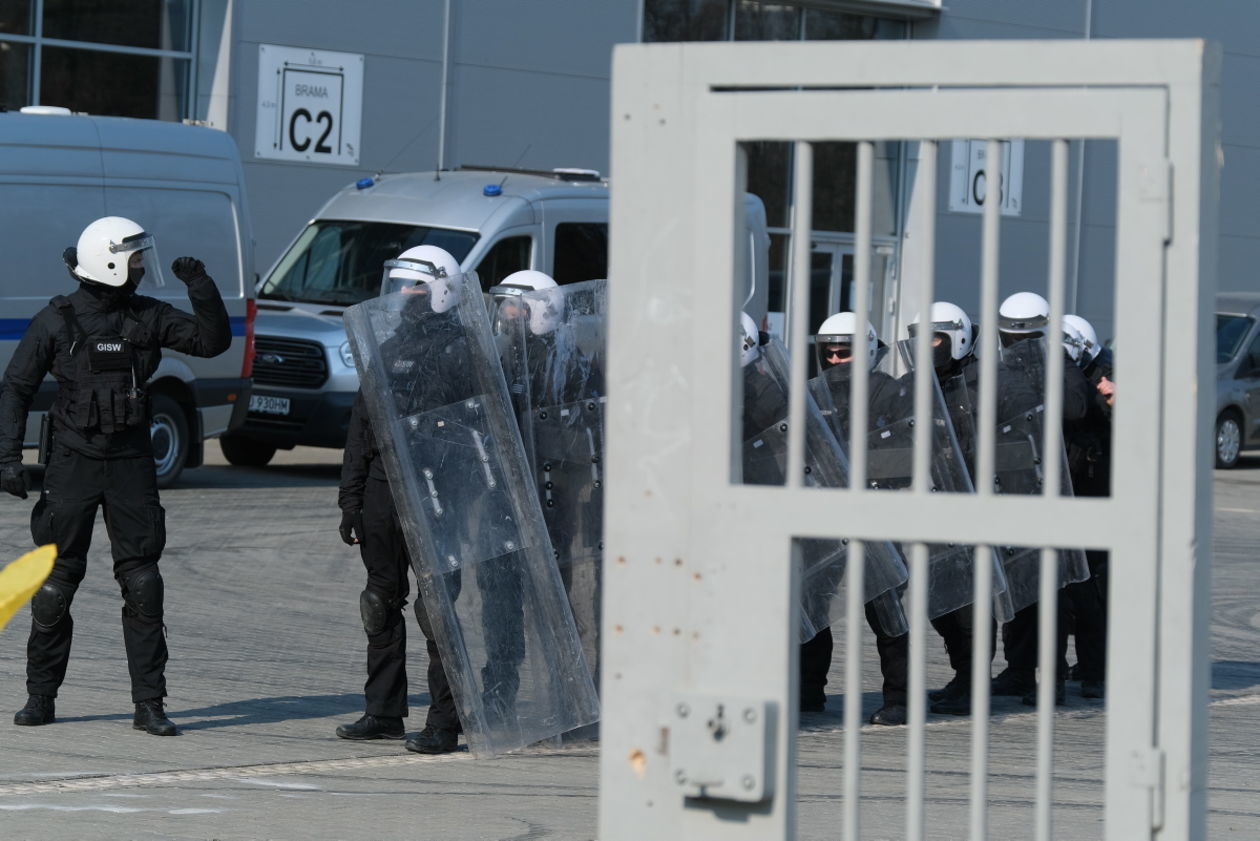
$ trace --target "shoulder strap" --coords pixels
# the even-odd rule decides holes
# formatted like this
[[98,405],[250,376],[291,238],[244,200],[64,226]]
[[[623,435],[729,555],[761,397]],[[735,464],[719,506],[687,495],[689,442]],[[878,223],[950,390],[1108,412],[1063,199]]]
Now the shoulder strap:
[[[76,321],[72,302],[65,295],[57,295],[50,300],[50,304],[61,313],[66,327],[66,337],[69,344],[69,356],[73,356],[77,346],[75,327]],[[84,332],[80,329],[80,333]]]

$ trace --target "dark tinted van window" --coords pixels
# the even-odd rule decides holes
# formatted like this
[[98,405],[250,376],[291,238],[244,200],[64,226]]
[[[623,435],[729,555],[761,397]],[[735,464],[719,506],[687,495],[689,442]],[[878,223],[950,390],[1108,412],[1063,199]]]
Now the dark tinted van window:
[[511,274],[529,268],[532,239],[528,236],[513,236],[504,239],[494,244],[476,268],[482,290],[487,291]]
[[606,223],[563,223],[556,226],[553,277],[559,285],[597,279],[607,278],[608,244],[608,227]]

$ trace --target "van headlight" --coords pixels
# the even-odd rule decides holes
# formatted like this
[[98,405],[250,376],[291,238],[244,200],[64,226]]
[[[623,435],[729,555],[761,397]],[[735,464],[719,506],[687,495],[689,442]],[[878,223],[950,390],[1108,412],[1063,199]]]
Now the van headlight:
[[355,367],[354,359],[349,340],[339,347],[340,356],[345,366],[352,369]]

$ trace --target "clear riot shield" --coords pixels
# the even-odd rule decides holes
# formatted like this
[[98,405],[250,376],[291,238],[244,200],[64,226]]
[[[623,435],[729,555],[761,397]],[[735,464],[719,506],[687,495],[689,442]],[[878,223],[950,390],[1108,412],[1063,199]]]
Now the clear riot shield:
[[[975,369],[973,360],[959,373],[944,379],[934,376],[932,390],[933,416],[930,462],[933,491],[960,493],[974,493],[974,456],[976,440]],[[933,618],[971,604],[974,598],[975,546],[959,544],[931,544],[930,548],[929,615]],[[997,622],[1007,622],[1013,615],[1004,571],[997,549],[989,553],[992,569],[993,615]],[[911,454],[873,453],[868,460],[879,463],[878,470],[887,486],[896,486],[898,465]],[[907,400],[912,401],[914,385],[914,339],[907,339],[897,343],[899,355],[909,372],[904,377]],[[912,440],[913,431],[902,421],[891,425],[891,430],[879,433],[888,443],[871,444],[881,450],[895,449],[897,441]],[[911,475],[908,471],[901,480],[909,485]]]
[[[787,404],[789,373],[786,350],[777,339],[762,347],[760,357],[744,368],[743,457],[743,481],[748,484],[784,484],[786,480],[788,435]],[[832,623],[844,601],[838,597],[848,557],[848,540],[799,539],[796,543],[802,559],[802,641],[807,641]],[[869,540],[865,545],[864,599],[873,605],[884,632],[894,636],[907,632],[907,624],[897,593],[908,578],[904,558],[891,542]],[[805,441],[805,484],[823,487],[845,487],[848,481],[848,464],[843,449],[828,426],[812,397],[807,399]]]
[[[1044,381],[1046,366],[1046,346],[1042,338],[1024,340],[1002,350],[999,374],[998,419],[995,442],[994,492],[1005,494],[1041,494],[1044,484],[1044,463],[1042,449],[1046,422],[1044,400]],[[1040,548],[1007,546],[998,549],[1006,575],[1010,605],[1015,612],[1039,601]],[[1060,549],[1059,553],[1058,587],[1089,578],[1089,571],[1084,552],[1080,549]],[[1061,447],[1061,495],[1073,495],[1065,447]],[[1051,428],[1061,435],[1061,421],[1056,419]]]
[[598,719],[598,701],[554,558],[501,371],[483,301],[470,276],[461,278],[453,304],[444,299],[443,312],[433,312],[428,295],[399,292],[362,302],[344,313],[362,388],[417,577],[471,750],[481,756],[513,750],[591,723]]
[[601,577],[603,539],[604,448],[606,280],[596,280],[536,291],[495,286],[488,295],[492,327],[553,551],[572,608],[588,664],[598,678]]
[[[881,353],[870,375],[871,397],[869,402],[871,427],[868,432],[867,481],[872,488],[897,490],[910,487],[913,479],[915,420],[913,403],[916,372],[912,369],[898,377],[896,360],[913,354],[913,341],[898,342],[899,354]],[[971,545],[952,543],[928,545],[928,616],[933,619],[973,603],[975,551]],[[928,459],[931,491],[943,493],[973,493],[974,488],[937,376],[930,377],[932,421],[930,426]],[[995,604],[1002,604],[1001,595],[1006,589],[1000,565],[994,556],[993,561]],[[829,382],[831,395],[840,406],[847,402],[847,378],[837,382]],[[847,433],[847,420],[836,413],[837,431]],[[826,382],[828,371],[819,380]]]

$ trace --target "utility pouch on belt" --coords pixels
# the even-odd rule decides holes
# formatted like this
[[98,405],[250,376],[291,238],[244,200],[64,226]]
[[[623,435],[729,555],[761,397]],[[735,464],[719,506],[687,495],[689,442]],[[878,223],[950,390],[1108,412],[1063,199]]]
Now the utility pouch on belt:
[[41,420],[37,460],[39,464],[48,464],[52,446],[52,422],[50,413],[45,413]]

